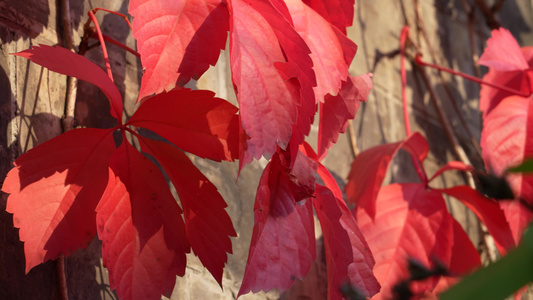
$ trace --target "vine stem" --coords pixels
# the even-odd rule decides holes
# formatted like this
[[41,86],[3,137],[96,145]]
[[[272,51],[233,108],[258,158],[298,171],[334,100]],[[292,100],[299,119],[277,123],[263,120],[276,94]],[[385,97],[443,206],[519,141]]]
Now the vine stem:
[[88,14],[93,23],[95,27],[98,38],[101,44],[103,54],[105,62],[106,68],[107,73],[112,82],[114,82],[113,76],[111,71],[111,67],[109,62],[109,58],[107,50],[101,30],[93,10],[90,10]]
[[459,76],[472,81],[476,82],[480,84],[489,86],[493,88],[499,89],[503,91],[524,97],[529,97],[530,95],[521,91],[517,90],[501,85],[489,82],[484,81],[477,77],[473,76],[457,71],[434,64],[426,62],[422,60],[420,55],[416,55],[415,60],[416,64],[422,66],[426,66],[437,69],[441,71],[447,72],[451,74]]
[[[407,81],[405,65],[406,56],[405,52],[405,48],[409,33],[409,26],[407,25],[402,28],[400,36],[400,44],[401,66],[400,70],[401,72],[401,90],[404,121],[406,136],[411,136],[411,130],[409,118],[409,113],[406,92]],[[411,155],[412,162],[415,167],[417,173],[422,182],[426,185],[428,184],[428,180],[424,170],[420,161]]]

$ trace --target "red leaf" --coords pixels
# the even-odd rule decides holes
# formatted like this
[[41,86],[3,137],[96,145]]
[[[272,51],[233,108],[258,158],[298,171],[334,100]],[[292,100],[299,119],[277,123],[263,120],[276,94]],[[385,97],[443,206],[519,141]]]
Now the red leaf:
[[[376,204],[376,212],[374,217],[361,207],[356,207],[356,218],[360,228],[374,256],[376,262],[374,273],[382,287],[381,292],[373,299],[392,299],[391,288],[397,283],[410,277],[407,268],[407,258],[414,258],[427,267],[432,267],[434,259],[448,267],[452,260],[453,228],[453,219],[449,214],[441,194],[437,191],[427,190],[423,184],[391,184],[380,189]],[[417,290],[426,291],[431,290],[436,286],[437,280],[428,280],[417,284]]]
[[292,180],[281,155],[276,153],[263,172],[258,188],[254,207],[255,217],[254,226],[248,259],[242,284],[239,292],[239,296],[251,291],[255,293],[262,289],[266,291],[276,288],[281,292],[289,288],[296,278],[303,278],[309,271],[316,254],[314,230],[314,224],[311,201],[303,199],[302,190],[307,191],[307,187],[299,186]]
[[[484,81],[499,84],[528,94],[532,94],[531,84],[533,80],[532,78],[531,71],[527,71],[533,63],[533,47],[528,47],[520,48],[517,42],[506,29],[502,29],[492,31],[492,36],[487,42],[488,45],[478,63],[489,66],[489,71],[483,78]],[[485,118],[504,98],[515,95],[514,94],[482,84],[480,94],[480,109],[484,114]]]
[[194,165],[183,152],[168,144],[141,137],[139,139],[143,151],[155,157],[169,177],[177,191],[184,211],[185,227],[189,241],[194,252],[199,258],[202,263],[213,275],[221,286],[224,265],[227,261],[226,252],[232,253],[232,246],[229,236],[236,236],[231,220],[225,209],[227,205],[215,187]]
[[[482,154],[487,168],[498,176],[503,176],[508,168],[520,164],[524,159],[533,157],[533,106],[530,98],[525,98],[517,96],[511,96],[503,100],[484,120],[484,126],[481,137]],[[533,205],[533,175],[511,174],[506,176],[513,191],[516,196],[523,199]]]
[[528,63],[523,55],[519,45],[516,40],[508,30],[504,28],[500,28],[492,31],[491,36],[487,41],[487,46],[478,62],[480,64],[501,71],[506,71],[527,70],[529,67]]
[[304,0],[304,4],[305,3],[316,11],[330,23],[335,26],[344,34],[346,34],[346,28],[351,26],[353,22],[354,18],[354,0]]
[[439,190],[459,200],[475,213],[480,220],[486,225],[489,232],[493,237],[500,253],[505,254],[507,250],[514,248],[517,245],[514,240],[505,216],[498,203],[485,197],[477,191],[467,186],[455,186],[455,187]]
[[174,287],[176,275],[182,276],[185,272],[186,256],[189,248],[180,208],[170,192],[163,176],[155,165],[131,146],[127,141],[111,157],[108,186],[96,210],[97,214],[98,235],[102,242],[103,263],[109,271],[110,285],[117,293],[121,299],[159,299],[162,292],[168,296]]
[[133,23],[133,35],[137,40],[139,51],[145,71],[142,79],[139,99],[173,89],[177,84],[182,86],[192,78],[197,79],[212,65],[216,63],[221,49],[225,49],[228,27],[228,11],[225,2],[220,0],[167,1],[161,0],[131,0],[129,11],[134,18]]
[[328,300],[337,299],[342,299],[343,295],[340,292],[342,285],[348,282],[367,297],[370,297],[379,292],[380,286],[372,272],[375,263],[371,252],[352,214],[342,199],[338,199],[328,188],[318,185],[313,202],[322,228],[325,247],[328,278]]
[[345,133],[349,120],[354,118],[360,105],[360,101],[365,102],[372,88],[371,74],[364,74],[356,77],[349,76],[343,84],[342,88],[336,96],[327,95],[324,100],[320,105],[320,117],[318,139],[318,155],[320,160],[324,158],[332,144],[336,142],[340,133]]
[[[477,250],[464,230],[458,222],[452,217],[454,239],[452,247],[452,252],[451,261],[449,265],[449,271],[454,277],[461,276],[469,273],[475,269],[481,266],[481,260]],[[456,283],[454,279],[452,283]]]
[[[308,46],[311,51],[310,56],[313,62],[313,68],[317,78],[317,85],[314,89],[316,99],[316,103],[323,101],[323,97],[328,94],[336,95],[340,89],[342,84],[346,79],[348,75],[348,68],[357,50],[357,46],[344,35],[338,35],[330,24],[321,16],[300,0],[289,0],[285,1],[292,17],[295,29]],[[345,61],[345,54],[347,58]]]
[[15,54],[15,55],[26,58],[37,64],[47,68],[52,71],[77,78],[86,81],[95,85],[101,89],[110,101],[111,111],[111,115],[120,122],[122,118],[123,105],[120,93],[115,85],[101,68],[84,57],[61,47],[53,47],[45,45],[39,45],[27,50]]
[[238,157],[238,125],[237,108],[223,99],[215,98],[213,92],[200,90],[193,91],[186,89],[176,89],[166,93],[161,93],[144,101],[127,123],[127,125],[146,128],[166,139],[181,149],[201,157],[218,161],[223,160],[232,160]]
[[380,145],[366,150],[358,155],[352,164],[351,170],[348,176],[348,181],[345,190],[348,202],[355,203],[359,207],[364,208],[371,217],[376,213],[375,206],[375,201],[391,160],[399,149],[402,148],[408,151],[421,162],[427,155],[429,148],[424,137],[418,133],[414,133],[401,142]]
[[108,174],[107,167],[109,159],[115,148],[111,130],[93,129],[76,129],[59,136],[32,149],[18,158],[15,167],[8,174],[1,189],[10,195],[7,202],[7,211],[14,214],[13,218],[15,227],[20,228],[19,235],[24,244],[26,260],[26,273],[35,266],[50,259],[55,259],[60,254],[70,255],[80,247],[86,247],[93,238],[96,231],[95,208],[106,187]]
[[510,200],[508,201],[500,201],[500,206],[504,213],[510,228],[515,244],[518,244],[520,241],[524,231],[533,220],[533,212],[527,207],[517,200]]
[[[259,158],[263,155],[268,157],[276,151],[278,145],[285,150],[291,137],[301,139],[303,135],[308,133],[314,111],[314,96],[311,86],[315,81],[308,47],[283,16],[270,2],[262,1],[247,2],[240,0],[233,0],[229,2],[231,10],[230,31],[230,53],[232,77],[239,103],[242,126],[249,137],[246,147],[245,161],[249,161],[250,157]],[[291,128],[297,125],[295,133]],[[299,78],[289,80],[295,76]]]

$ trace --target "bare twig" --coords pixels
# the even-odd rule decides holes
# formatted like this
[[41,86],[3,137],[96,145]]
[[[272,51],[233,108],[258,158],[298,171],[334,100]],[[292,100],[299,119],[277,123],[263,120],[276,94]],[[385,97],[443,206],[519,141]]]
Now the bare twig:
[[351,148],[352,150],[353,158],[357,157],[357,156],[359,153],[357,146],[356,140],[355,131],[353,127],[353,122],[352,120],[348,120],[348,134],[350,141]]
[[[69,76],[67,79],[67,87],[65,105],[64,117],[62,121],[63,132],[70,131],[73,127],[75,108],[77,89],[77,78]],[[65,48],[66,48],[74,52],[74,48],[72,34],[72,28],[70,14],[70,9],[69,0],[61,0],[61,8],[63,13],[62,24],[64,36]]]
[[481,12],[484,16],[487,22],[487,25],[492,29],[496,29],[502,26],[501,25],[501,24],[497,19],[495,15],[493,10],[486,4],[485,0],[474,0],[477,6],[480,10]]

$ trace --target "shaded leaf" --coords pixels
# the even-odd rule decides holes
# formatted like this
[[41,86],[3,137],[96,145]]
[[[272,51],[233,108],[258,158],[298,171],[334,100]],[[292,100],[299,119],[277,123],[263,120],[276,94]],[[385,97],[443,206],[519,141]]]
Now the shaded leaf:
[[80,247],[87,247],[96,232],[95,209],[107,185],[107,164],[115,148],[111,130],[93,129],[76,129],[59,136],[28,151],[16,160],[15,167],[8,173],[1,190],[9,194],[6,210],[13,214],[14,227],[20,228],[20,240],[24,242],[24,249],[26,260],[26,272],[42,262],[56,258],[60,254],[68,255],[73,253]]
[[372,272],[375,263],[371,252],[352,214],[342,199],[338,199],[328,188],[318,185],[313,203],[319,219],[323,233],[325,247],[328,279],[328,299],[342,299],[341,288],[343,284],[348,283],[369,298],[380,291],[380,286]]
[[510,199],[507,201],[500,201],[499,203],[504,213],[510,228],[515,244],[518,244],[521,238],[524,231],[527,227],[533,220],[533,211],[517,200]]
[[84,57],[61,47],[53,47],[45,45],[39,45],[32,48],[15,54],[15,55],[29,59],[35,63],[47,68],[52,71],[77,78],[86,81],[95,85],[102,90],[109,100],[111,108],[110,114],[121,123],[122,117],[123,105],[120,93],[115,85],[101,68]]
[[214,97],[214,92],[202,90],[192,91],[188,89],[176,89],[169,92],[160,94],[145,100],[127,123],[127,125],[146,128],[166,139],[181,149],[201,157],[218,161],[223,160],[232,160],[238,157],[238,123],[237,108],[225,100]]
[[459,200],[475,213],[478,218],[483,222],[492,236],[499,251],[503,255],[510,249],[514,248],[516,244],[512,236],[511,230],[503,212],[498,203],[485,197],[477,191],[467,186],[455,186],[455,187],[439,190]]
[[171,194],[163,176],[155,165],[131,146],[128,142],[124,142],[111,158],[108,186],[96,210],[97,216],[98,235],[102,242],[102,254],[104,266],[109,270],[110,287],[115,289],[121,299],[160,299],[161,294],[170,295],[174,287],[176,275],[184,275],[186,263],[186,253],[190,251],[181,214],[181,210]]
[[129,13],[134,17],[133,24],[133,35],[136,40],[144,70],[139,95],[139,99],[173,89],[177,85],[182,86],[192,78],[197,79],[212,65],[216,63],[221,49],[225,49],[229,20],[228,10],[225,2],[220,0],[183,0],[175,1],[153,0],[131,0],[129,7]]
[[183,152],[169,144],[145,138],[139,138],[143,151],[155,157],[169,177],[177,191],[184,211],[185,227],[189,241],[194,252],[199,258],[202,263],[211,273],[221,286],[224,265],[227,261],[227,253],[232,253],[232,246],[230,236],[237,236],[229,216],[225,210],[227,205],[215,186],[199,171]]
[[261,290],[267,291],[276,288],[281,292],[289,288],[296,278],[303,278],[309,271],[316,254],[314,230],[314,222],[312,210],[312,202],[307,199],[303,199],[302,191],[307,191],[307,187],[298,186],[290,177],[282,156],[278,152],[272,159],[263,172],[258,188],[254,208],[254,229],[244,276],[239,295],[245,294],[251,291],[255,293]]
[[339,134],[346,131],[348,124],[348,120],[355,118],[358,109],[361,101],[365,103],[372,88],[371,74],[364,74],[356,77],[348,76],[337,96],[327,95],[324,99],[324,103],[320,103],[320,114],[318,140],[318,155],[322,160],[327,153],[327,150],[337,141]]
[[351,26],[353,22],[354,18],[354,0],[304,0],[304,4],[305,3],[316,11],[330,23],[336,27],[344,34],[346,34],[346,28]]

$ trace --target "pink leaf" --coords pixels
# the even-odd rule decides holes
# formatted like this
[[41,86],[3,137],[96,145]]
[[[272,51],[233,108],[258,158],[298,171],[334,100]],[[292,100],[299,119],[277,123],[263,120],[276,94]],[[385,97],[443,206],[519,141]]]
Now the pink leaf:
[[32,149],[18,158],[15,167],[8,174],[2,187],[3,191],[10,194],[6,210],[12,214],[15,227],[19,228],[20,240],[24,242],[24,248],[26,260],[26,273],[35,266],[50,259],[55,259],[60,254],[68,255],[73,253],[80,247],[86,247],[93,238],[96,231],[95,216],[94,210],[107,185],[107,164],[115,148],[111,130],[93,129],[76,129],[59,136]]
[[371,217],[375,214],[375,201],[391,160],[399,149],[402,148],[408,151],[421,162],[427,155],[429,148],[427,143],[424,137],[418,133],[414,133],[403,141],[401,142],[380,145],[366,150],[358,155],[352,164],[351,170],[348,176],[348,181],[345,190],[348,202],[355,203],[359,207],[364,208]]
[[[533,157],[533,106],[530,98],[525,98],[517,96],[511,96],[503,100],[485,119],[481,139],[482,155],[488,170],[495,173],[498,176],[503,176],[505,172],[509,167],[517,165],[527,158]],[[533,204],[533,175],[519,174],[511,174],[506,177],[514,193],[517,197],[522,198],[528,203]]]
[[342,299],[343,295],[340,292],[341,286],[346,283],[349,283],[366,296],[370,297],[379,292],[380,286],[372,272],[375,263],[371,252],[353,216],[342,199],[338,199],[328,188],[318,185],[313,202],[322,228],[325,246],[328,278],[328,300],[338,299]]
[[477,191],[467,186],[455,186],[455,187],[439,190],[459,200],[475,213],[480,220],[486,225],[489,232],[493,237],[500,253],[505,254],[508,250],[513,248],[517,245],[513,239],[512,234],[504,214],[498,203],[485,197]]
[[346,34],[346,28],[351,26],[353,22],[354,18],[354,0],[304,0],[304,4],[305,3],[316,11],[330,23],[335,26],[344,34]]
[[254,207],[255,217],[253,234],[244,276],[239,295],[262,290],[266,291],[276,288],[281,292],[289,288],[296,278],[302,278],[307,274],[316,255],[314,231],[314,223],[312,209],[312,202],[303,198],[302,190],[307,191],[307,187],[298,186],[289,173],[280,154],[275,154],[263,172],[258,188]]
[[121,299],[159,299],[161,294],[169,295],[174,287],[176,275],[182,276],[185,271],[186,259],[185,255],[189,248],[180,208],[170,192],[163,176],[155,165],[131,146],[128,142],[124,142],[111,159],[108,186],[100,203],[96,209],[97,215],[98,235],[102,242],[103,263],[109,271],[110,285],[117,293]]
[[[530,95],[532,91],[531,85],[532,77],[531,71],[518,70],[512,71],[503,71],[493,68],[489,68],[489,72],[483,77],[483,81],[500,84],[505,86]],[[480,94],[480,109],[483,113],[484,119],[504,98],[515,95],[514,94],[482,84]],[[521,49],[524,57],[530,64],[533,63],[533,47],[525,47]]]
[[[364,208],[356,207],[356,218],[360,228],[374,256],[376,262],[374,273],[382,287],[381,292],[372,299],[390,299],[392,295],[391,289],[397,283],[408,278],[407,259],[412,258],[417,260],[428,268],[432,267],[434,259],[448,267],[452,260],[453,230],[453,219],[449,214],[441,194],[437,191],[427,190],[423,184],[392,184],[381,188],[376,201],[376,210],[375,216],[370,215]],[[417,285],[417,289],[425,291],[432,290],[436,284],[436,280],[428,280]]]
[[501,71],[508,71],[525,70],[529,68],[528,63],[524,57],[517,41],[507,29],[503,28],[492,30],[491,38],[487,39],[487,46],[479,60],[478,63],[495,69]]
[[[231,10],[230,31],[230,53],[232,77],[240,107],[240,115],[243,129],[249,138],[246,147],[245,161],[249,161],[250,157],[258,158],[264,155],[268,157],[276,151],[278,145],[285,150],[292,136],[301,139],[309,130],[314,109],[314,96],[311,85],[315,82],[311,59],[308,54],[309,50],[303,41],[279,11],[266,1],[255,1],[231,0],[230,5]],[[293,126],[298,130],[293,132]]]
[[320,105],[320,116],[318,140],[318,155],[320,160],[324,158],[332,144],[336,142],[340,133],[344,133],[347,128],[349,120],[354,118],[360,105],[360,101],[365,102],[372,88],[371,74],[364,74],[356,77],[348,76],[341,89],[336,96],[327,95],[324,100]]
[[176,89],[166,93],[161,93],[144,101],[134,114],[127,124],[138,127],[142,127],[151,130],[183,150],[202,157],[218,161],[223,160],[232,160],[238,157],[238,123],[237,108],[223,99],[215,98],[213,92],[200,90],[193,91],[186,89]]
[[189,1],[181,0],[172,1],[156,0],[131,0],[129,10],[133,18],[133,35],[137,40],[139,52],[141,56],[142,64],[145,69],[141,84],[139,99],[173,89],[177,84],[182,86],[192,78],[197,79],[208,69],[209,65],[214,65],[219,57],[220,50],[225,48],[228,26],[228,11],[225,2],[220,0],[193,0]]
[[211,273],[221,286],[224,265],[227,261],[226,253],[232,253],[232,248],[230,236],[237,236],[229,216],[225,210],[227,205],[215,187],[194,165],[183,152],[169,144],[145,138],[139,138],[143,151],[155,157],[169,177],[177,191],[184,211],[185,227],[189,241],[194,252],[199,258],[202,263]]
[[35,63],[47,68],[52,71],[77,78],[86,81],[95,85],[101,89],[110,101],[111,111],[111,115],[120,122],[122,118],[123,105],[120,93],[115,85],[103,70],[83,56],[74,53],[66,49],[59,47],[53,47],[45,45],[39,45],[27,50],[14,54],[28,59]]

